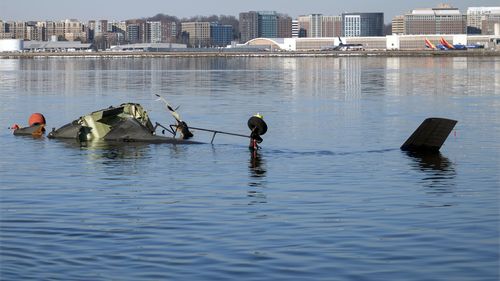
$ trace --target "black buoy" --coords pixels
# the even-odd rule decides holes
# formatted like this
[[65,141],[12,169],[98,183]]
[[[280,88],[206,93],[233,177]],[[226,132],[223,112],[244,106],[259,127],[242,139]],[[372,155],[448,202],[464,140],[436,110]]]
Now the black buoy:
[[263,119],[263,115],[257,114],[251,117],[250,117],[247,123],[249,128],[251,131],[249,149],[253,151],[255,151],[259,149],[259,148],[258,144],[262,142],[263,140],[260,135],[264,135],[267,131],[267,125]]
[[264,135],[267,131],[268,128],[267,125],[263,119],[263,116],[259,114],[253,115],[255,116],[250,117],[247,123],[249,128],[253,133],[255,129],[257,133],[259,134],[257,135]]

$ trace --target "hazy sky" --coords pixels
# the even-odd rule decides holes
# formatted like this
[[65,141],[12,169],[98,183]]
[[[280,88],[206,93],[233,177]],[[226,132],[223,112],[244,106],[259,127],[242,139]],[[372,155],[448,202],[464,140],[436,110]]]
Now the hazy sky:
[[385,21],[389,22],[395,16],[415,8],[435,7],[440,3],[447,3],[464,11],[467,7],[486,6],[500,6],[499,0],[486,0],[468,1],[464,0],[442,1],[423,0],[417,1],[389,0],[344,0],[340,1],[328,0],[244,0],[180,0],[172,1],[150,0],[127,1],[121,0],[86,0],[82,1],[60,0],[39,0],[5,1],[1,0],[0,5],[0,20],[61,20],[69,18],[73,18],[85,21],[93,19],[123,20],[127,19],[147,17],[162,13],[176,16],[180,18],[201,15],[221,14],[238,16],[239,12],[254,10],[258,11],[271,10],[288,14],[293,17],[304,14],[319,13],[326,15],[338,15],[345,11],[350,12],[384,12]]

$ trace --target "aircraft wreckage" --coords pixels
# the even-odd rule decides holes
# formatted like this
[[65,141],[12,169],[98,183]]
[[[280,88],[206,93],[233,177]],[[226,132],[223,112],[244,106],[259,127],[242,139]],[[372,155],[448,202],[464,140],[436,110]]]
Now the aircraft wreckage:
[[[251,132],[247,135],[226,132],[215,130],[193,127],[189,127],[180,117],[174,108],[161,96],[157,95],[175,119],[175,124],[165,126],[157,122],[153,125],[147,113],[141,105],[136,103],[127,103],[98,110],[83,116],[57,129],[53,128],[47,137],[51,139],[72,139],[82,142],[100,141],[123,142],[165,143],[178,144],[199,144],[204,142],[196,141],[190,129],[209,132],[213,133],[211,144],[217,134],[223,134],[241,137],[250,139],[249,149],[254,150],[260,149],[259,145],[263,140],[261,136],[265,134],[268,128],[262,116],[258,114],[250,117],[247,124]],[[444,118],[426,118],[400,148],[405,151],[428,152],[438,152],[458,121]],[[30,115],[28,127],[20,128],[17,124],[12,126],[14,135],[30,135],[34,137],[41,137],[45,132],[46,121],[44,116],[38,112]],[[171,135],[167,136],[156,134],[159,127],[163,135],[167,132]]]

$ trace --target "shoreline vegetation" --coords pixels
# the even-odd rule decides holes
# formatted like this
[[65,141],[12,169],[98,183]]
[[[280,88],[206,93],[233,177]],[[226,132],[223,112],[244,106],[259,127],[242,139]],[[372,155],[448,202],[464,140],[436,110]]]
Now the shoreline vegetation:
[[208,57],[338,57],[351,56],[366,57],[370,56],[391,57],[476,57],[485,56],[487,57],[500,56],[500,51],[492,50],[459,50],[455,51],[425,50],[409,50],[401,51],[389,50],[387,51],[266,51],[233,51],[229,52],[205,51],[198,51],[194,52],[190,51],[152,52],[144,52],[140,51],[134,52],[60,52],[41,52],[11,53],[5,52],[0,54],[0,59],[22,59],[55,58],[155,58],[166,58],[171,57],[175,58]]

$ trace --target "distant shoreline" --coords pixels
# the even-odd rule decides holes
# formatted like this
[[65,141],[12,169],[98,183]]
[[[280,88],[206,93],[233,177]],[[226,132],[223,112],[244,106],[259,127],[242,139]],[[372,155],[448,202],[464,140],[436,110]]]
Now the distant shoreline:
[[429,50],[414,50],[412,51],[316,51],[294,52],[285,51],[281,52],[250,52],[246,51],[216,52],[210,51],[184,52],[180,51],[172,52],[56,52],[24,53],[0,53],[0,59],[27,59],[50,58],[185,58],[208,57],[345,57],[347,56],[366,57],[376,56],[383,57],[484,57],[500,56],[500,51],[486,50],[433,51]]

